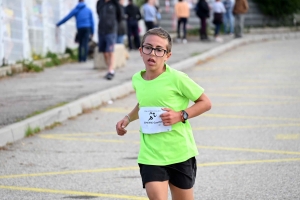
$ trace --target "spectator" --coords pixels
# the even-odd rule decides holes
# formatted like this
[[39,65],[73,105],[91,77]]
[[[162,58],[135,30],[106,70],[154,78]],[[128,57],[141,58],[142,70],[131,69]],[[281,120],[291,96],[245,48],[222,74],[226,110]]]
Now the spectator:
[[79,0],[78,4],[77,5],[69,14],[56,24],[57,28],[58,27],[67,21],[75,15],[76,21],[77,32],[75,41],[78,42],[79,46],[78,51],[78,61],[81,62],[85,62],[87,59],[89,38],[92,38],[94,33],[94,23],[92,11],[88,8],[84,2],[84,0]]
[[[133,0],[129,0],[128,3],[128,4],[125,9],[125,11],[127,22],[127,35],[128,45],[130,50],[137,49],[140,47],[140,43],[139,30],[138,21],[142,18],[141,15],[139,8],[133,3]],[[132,38],[133,35],[134,45],[134,47],[133,47],[131,38]]]
[[182,23],[183,36],[182,41],[183,43],[187,43],[186,37],[186,33],[187,33],[186,27],[188,20],[188,19],[190,15],[190,10],[189,5],[186,1],[182,0],[179,0],[175,5],[175,14],[177,18],[177,41],[179,41],[181,40],[181,36],[180,34],[181,30],[180,29]]
[[143,14],[146,28],[147,31],[155,27],[155,26],[157,22],[157,11],[156,9],[154,0],[146,0],[146,2],[142,7]]
[[96,7],[99,18],[98,31],[98,44],[99,52],[103,52],[106,65],[107,65],[108,71],[105,77],[108,80],[114,79],[113,78],[115,74],[114,69],[114,46],[116,41],[118,25],[122,18],[121,11],[119,4],[117,0],[98,0]]
[[126,24],[125,7],[122,5],[124,4],[124,0],[119,0],[119,4],[121,12],[122,19],[121,20],[118,24],[118,28],[117,35],[116,43],[120,44],[124,44],[124,37],[126,34]]
[[216,41],[219,42],[223,42],[223,39],[220,37],[219,36],[220,28],[223,22],[223,13],[226,13],[226,10],[223,3],[219,0],[216,0],[213,5],[213,22],[215,26],[215,30],[214,35]]
[[156,11],[156,22],[154,26],[157,27],[161,26],[160,25],[161,15],[159,6],[155,5]]
[[247,13],[249,8],[247,0],[236,0],[233,11],[233,13],[235,17],[235,38],[241,38],[243,35],[244,23],[245,17],[245,13]]
[[207,33],[207,25],[206,21],[208,17],[209,19],[210,9],[206,0],[199,0],[195,7],[196,15],[199,17],[200,21],[200,28],[201,26],[199,33],[200,33],[200,37],[201,41],[209,41],[209,39]]
[[224,30],[225,34],[228,34],[233,35],[234,31],[234,17],[232,11],[233,13],[233,8],[234,4],[233,0],[224,0],[223,3],[226,10],[226,13],[224,15]]

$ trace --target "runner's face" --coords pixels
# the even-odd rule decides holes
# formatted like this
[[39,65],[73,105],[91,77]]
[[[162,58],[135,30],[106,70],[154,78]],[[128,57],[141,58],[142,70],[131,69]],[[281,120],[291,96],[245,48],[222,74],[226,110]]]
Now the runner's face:
[[[171,52],[169,53],[166,52],[168,43],[168,40],[155,35],[150,35],[145,38],[144,44],[143,42],[142,47],[139,48],[139,49],[141,57],[143,58],[143,62],[145,63],[146,71],[150,71],[155,72],[155,71],[159,72],[164,69],[164,65],[171,55]],[[153,49],[151,53],[147,56],[148,51],[146,50],[151,51],[151,47],[152,48],[158,49],[156,51],[156,56],[155,54],[155,50]],[[160,56],[162,52],[164,52],[164,54],[161,58]]]

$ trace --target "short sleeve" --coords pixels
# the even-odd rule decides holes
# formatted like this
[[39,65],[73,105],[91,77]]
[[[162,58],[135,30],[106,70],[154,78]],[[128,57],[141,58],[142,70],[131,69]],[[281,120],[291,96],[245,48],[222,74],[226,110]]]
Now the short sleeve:
[[178,82],[178,86],[180,91],[181,91],[181,95],[182,95],[191,100],[191,101],[195,101],[196,100],[204,93],[204,89],[187,75],[188,74],[182,73],[180,73],[178,79],[177,77]]

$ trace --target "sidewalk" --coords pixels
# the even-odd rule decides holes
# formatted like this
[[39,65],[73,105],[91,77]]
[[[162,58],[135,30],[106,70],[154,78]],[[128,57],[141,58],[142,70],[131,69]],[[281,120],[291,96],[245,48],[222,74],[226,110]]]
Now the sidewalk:
[[[103,78],[106,72],[93,69],[93,61],[82,64],[68,64],[63,66],[47,69],[43,72],[39,73],[24,73],[11,77],[0,79],[0,147],[25,137],[25,132],[29,126],[33,129],[37,128],[41,130],[58,122],[61,122],[107,103],[111,103],[116,99],[124,97],[130,93],[134,92],[131,85],[131,78],[134,73],[144,68],[143,64],[138,51],[129,51],[130,56],[125,66],[116,70],[116,74],[114,79],[110,81]],[[279,39],[300,38],[299,32],[262,35],[247,35],[242,39],[233,40],[230,36],[223,36],[224,43],[210,42],[205,43],[199,41],[198,37],[190,38],[188,44],[173,44],[172,55],[168,63],[172,67],[179,70],[184,70],[197,64],[203,62],[231,49],[247,43],[260,42],[270,39]],[[36,112],[43,113],[32,117],[27,117]]]

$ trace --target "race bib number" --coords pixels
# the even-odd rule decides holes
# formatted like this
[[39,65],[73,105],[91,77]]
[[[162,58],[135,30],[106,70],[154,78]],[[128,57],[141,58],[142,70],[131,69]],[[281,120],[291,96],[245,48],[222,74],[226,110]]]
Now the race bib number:
[[162,107],[143,107],[139,109],[139,115],[140,125],[143,133],[146,134],[153,134],[163,132],[167,132],[172,130],[172,127],[170,126],[164,126],[162,120],[160,116],[162,113],[167,112],[162,110]]

